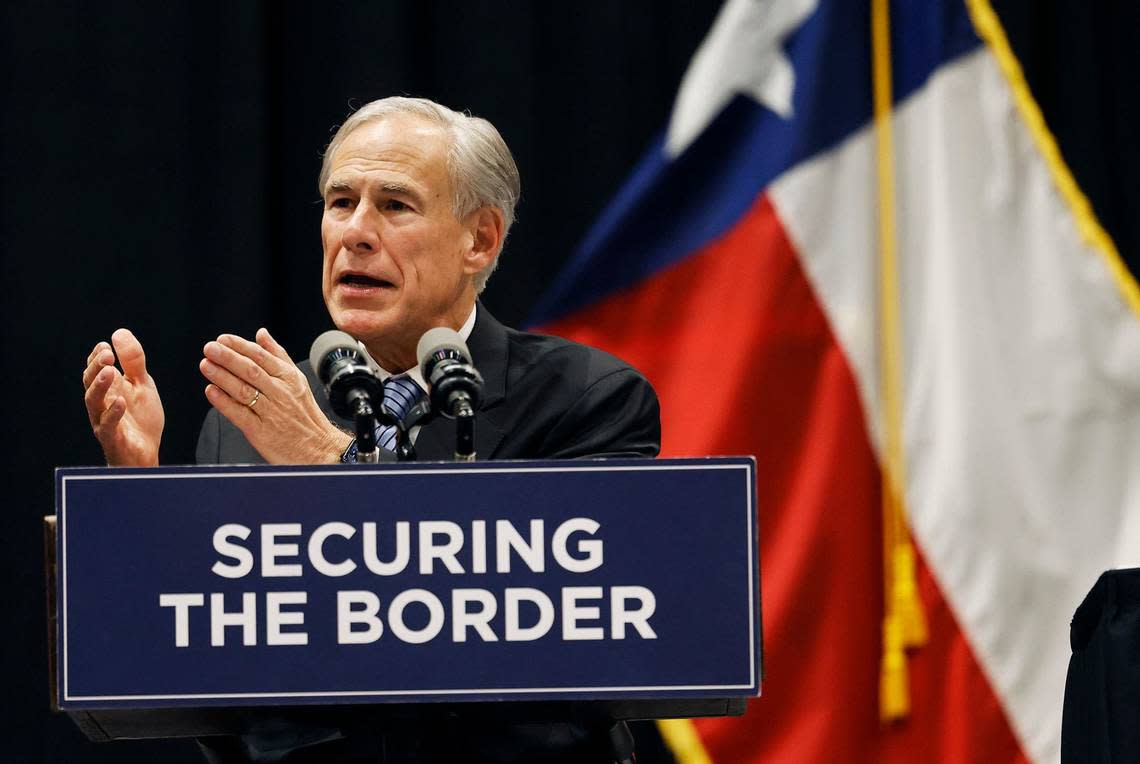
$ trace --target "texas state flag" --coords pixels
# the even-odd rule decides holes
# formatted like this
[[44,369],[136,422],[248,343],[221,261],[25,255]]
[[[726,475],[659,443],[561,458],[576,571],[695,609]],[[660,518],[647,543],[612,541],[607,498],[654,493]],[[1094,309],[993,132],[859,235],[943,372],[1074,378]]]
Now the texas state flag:
[[[1070,617],[1102,569],[1140,564],[1140,291],[1067,169],[987,0],[890,2],[886,123],[873,119],[872,16],[869,0],[728,0],[681,84],[671,122],[590,233],[531,323],[608,350],[644,370],[662,401],[663,456],[753,454],[757,457],[765,656],[764,694],[742,718],[661,724],[677,758],[687,762],[1050,762],[1058,760]],[[907,710],[886,723],[879,712],[884,633],[884,485],[896,485],[916,554],[916,580],[929,638],[905,653]],[[884,482],[892,426],[900,444],[898,482]],[[889,281],[883,253],[889,237],[897,257]]]

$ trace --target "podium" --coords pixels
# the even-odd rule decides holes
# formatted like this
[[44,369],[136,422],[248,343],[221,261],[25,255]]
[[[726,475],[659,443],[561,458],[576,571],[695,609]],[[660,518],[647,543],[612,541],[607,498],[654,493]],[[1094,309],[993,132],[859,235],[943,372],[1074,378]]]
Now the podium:
[[390,725],[458,716],[516,723],[739,715],[761,688],[762,658],[754,461],[749,457],[672,460],[607,460],[351,465],[296,467],[61,468],[56,472],[56,514],[45,521],[52,699],[93,740],[242,734],[269,718],[321,725]]

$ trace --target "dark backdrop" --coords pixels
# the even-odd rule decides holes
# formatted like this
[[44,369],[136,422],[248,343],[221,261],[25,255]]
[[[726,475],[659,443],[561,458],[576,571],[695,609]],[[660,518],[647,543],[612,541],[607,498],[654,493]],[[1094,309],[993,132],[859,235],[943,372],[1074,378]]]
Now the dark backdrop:
[[[126,325],[142,338],[167,411],[162,461],[192,462],[197,428],[207,408],[197,367],[202,343],[224,331],[246,334],[265,324],[297,358],[328,322],[320,296],[319,203],[315,183],[321,149],[352,106],[389,94],[423,95],[486,117],[499,127],[515,154],[524,180],[519,220],[484,300],[500,319],[517,325],[665,120],[684,67],[715,16],[717,1],[649,0],[604,3],[490,2],[87,2],[64,0],[52,3],[14,2],[0,8],[0,168],[0,239],[3,297],[0,309],[7,453],[3,526],[3,659],[5,747],[0,759],[31,762],[196,761],[185,746],[164,743],[88,744],[68,719],[48,713],[39,518],[53,509],[52,466],[101,463],[81,402],[80,373],[91,345]],[[1031,0],[997,3],[1064,151],[1127,258],[1135,264],[1138,154],[1136,136],[1137,12],[1069,0],[1042,10]]]

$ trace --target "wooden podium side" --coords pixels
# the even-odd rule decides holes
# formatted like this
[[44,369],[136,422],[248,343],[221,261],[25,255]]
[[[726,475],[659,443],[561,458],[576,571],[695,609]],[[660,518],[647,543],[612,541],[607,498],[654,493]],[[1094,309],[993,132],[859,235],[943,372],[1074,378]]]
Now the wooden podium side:
[[57,692],[57,624],[56,589],[57,572],[56,567],[56,533],[57,527],[55,514],[43,517],[45,578],[46,624],[47,630],[49,697],[52,711],[59,711]]

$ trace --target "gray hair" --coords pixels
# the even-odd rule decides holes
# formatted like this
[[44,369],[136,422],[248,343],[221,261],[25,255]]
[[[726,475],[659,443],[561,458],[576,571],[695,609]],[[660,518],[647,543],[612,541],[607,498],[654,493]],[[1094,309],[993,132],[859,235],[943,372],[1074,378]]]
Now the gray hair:
[[514,219],[514,212],[520,196],[521,184],[517,166],[505,142],[495,127],[487,120],[458,112],[427,99],[394,96],[370,102],[351,114],[336,132],[324,153],[319,179],[319,191],[323,197],[330,172],[330,159],[348,135],[364,124],[389,116],[404,114],[417,116],[445,129],[450,138],[447,166],[454,193],[453,206],[456,216],[461,218],[485,206],[497,207],[504,216],[503,241],[491,264],[475,276],[476,292],[482,292],[491,273],[497,266],[500,253]]

